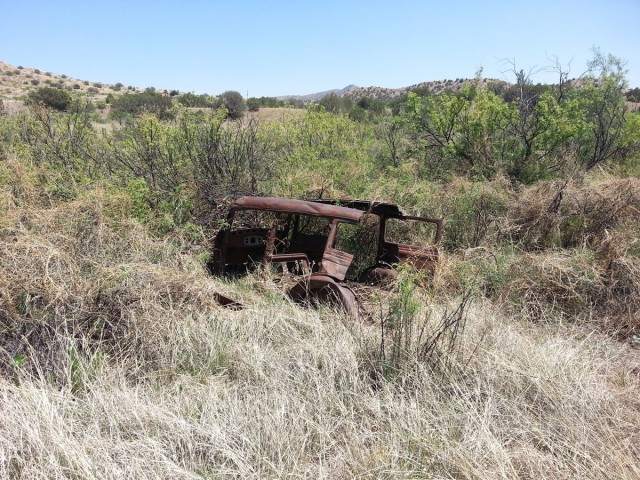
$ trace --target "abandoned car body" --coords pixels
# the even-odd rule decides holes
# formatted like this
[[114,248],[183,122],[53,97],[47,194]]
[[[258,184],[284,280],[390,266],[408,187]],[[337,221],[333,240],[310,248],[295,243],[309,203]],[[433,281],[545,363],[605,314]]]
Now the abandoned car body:
[[[277,266],[300,276],[287,293],[296,301],[327,301],[336,303],[355,316],[359,310],[359,302],[347,280],[371,284],[387,281],[395,275],[394,264],[411,263],[417,268],[433,272],[439,256],[437,245],[442,235],[442,220],[421,217],[405,216],[395,204],[355,200],[336,201],[330,200],[307,201],[266,197],[241,197],[231,204],[225,225],[215,237],[209,268],[213,273],[222,274],[242,270],[258,263]],[[427,247],[389,240],[389,221],[412,222],[433,226],[431,242]],[[371,245],[361,245],[357,237],[346,226],[360,226],[366,223],[370,229],[363,238]],[[354,271],[354,254],[359,257],[358,270]],[[351,245],[353,253],[346,251]]]

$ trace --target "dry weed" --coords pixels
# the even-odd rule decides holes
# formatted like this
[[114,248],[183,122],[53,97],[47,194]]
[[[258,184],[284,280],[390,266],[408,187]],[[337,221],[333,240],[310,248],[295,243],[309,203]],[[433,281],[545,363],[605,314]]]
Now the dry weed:
[[[0,380],[0,475],[4,478],[63,477],[90,478],[198,478],[203,476],[227,478],[399,478],[636,478],[640,471],[638,460],[640,440],[637,391],[640,384],[638,359],[619,345],[579,330],[537,329],[502,318],[485,305],[474,305],[464,341],[471,344],[480,330],[486,337],[462,376],[437,377],[418,364],[393,381],[378,383],[375,389],[359,361],[363,344],[378,331],[357,326],[327,311],[301,310],[284,301],[276,305],[230,313],[218,311],[200,315],[185,315],[181,307],[157,326],[161,342],[147,330],[138,340],[140,345],[125,358],[64,353],[69,384],[58,386],[46,377],[19,371],[14,381]],[[140,352],[157,351],[152,360]]]
[[[257,275],[230,284],[209,278],[200,264],[171,242],[150,238],[142,227],[119,213],[123,207],[119,200],[99,191],[48,208],[16,206],[4,213],[0,234],[0,359],[0,478],[509,478],[636,479],[640,474],[640,406],[637,395],[640,381],[638,358],[629,346],[576,326],[533,323],[502,314],[495,306],[478,300],[469,305],[464,327],[456,338],[463,354],[449,357],[451,375],[438,374],[423,358],[405,358],[408,363],[391,378],[372,379],[364,359],[381,338],[377,326],[359,324],[328,309],[302,309],[282,298],[281,287]],[[583,298],[619,298],[620,292],[637,292],[637,266],[624,251],[624,244],[612,237],[593,258],[525,255],[522,269],[541,278],[508,283],[511,292],[535,292],[578,306]],[[216,291],[242,300],[245,310],[225,311],[210,300]],[[434,312],[442,311],[451,294],[435,298]],[[453,274],[444,272],[432,289],[436,293]]]
[[505,230],[508,235],[526,249],[532,250],[552,246],[570,247],[584,246],[597,247],[613,229],[634,229],[637,233],[640,222],[640,180],[633,178],[611,178],[605,177],[587,182],[576,180],[568,180],[548,182],[537,185],[525,191],[517,202],[513,202],[508,217],[509,223]]

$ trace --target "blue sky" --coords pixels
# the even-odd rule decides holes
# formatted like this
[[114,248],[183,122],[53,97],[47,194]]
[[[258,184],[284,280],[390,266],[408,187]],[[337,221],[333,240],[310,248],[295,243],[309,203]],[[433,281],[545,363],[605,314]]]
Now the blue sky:
[[[543,67],[555,56],[565,67],[571,62],[571,76],[581,75],[594,45],[627,61],[629,85],[640,86],[640,0],[631,0],[427,1],[407,0],[383,1],[265,1],[251,0],[217,1],[143,1],[0,0],[0,59],[15,66],[32,67],[84,80],[214,94],[233,89],[250,96],[271,96],[312,93],[353,84],[361,86],[403,87],[423,81],[473,77],[481,66],[485,77],[513,80],[506,58],[527,71]],[[534,81],[552,82],[557,76],[541,71],[531,77]]]

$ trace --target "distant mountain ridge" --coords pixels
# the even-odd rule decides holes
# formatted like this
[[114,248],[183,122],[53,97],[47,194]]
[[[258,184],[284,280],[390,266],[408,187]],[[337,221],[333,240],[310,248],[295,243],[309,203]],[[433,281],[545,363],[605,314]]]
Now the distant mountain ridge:
[[[288,101],[293,100],[297,100],[305,102],[313,101],[317,101],[329,95],[334,94],[341,97],[356,99],[367,97],[383,100],[389,100],[415,90],[427,89],[434,93],[440,93],[444,91],[459,91],[462,87],[475,81],[475,79],[469,79],[457,78],[444,80],[423,82],[404,87],[396,88],[390,88],[374,86],[362,87],[351,85],[341,89],[333,89],[305,95],[289,95],[277,97],[278,100]],[[486,84],[490,83],[508,86],[511,85],[506,81],[494,79],[482,79],[481,81]]]
[[[9,101],[17,103],[20,97],[37,88],[48,86],[88,94],[97,99],[104,100],[109,94],[138,93],[143,92],[144,88],[130,86],[126,87],[120,83],[110,84],[102,82],[82,80],[29,67],[13,66],[0,59],[0,100],[5,99],[5,108]],[[340,89],[334,89],[303,95],[287,95],[275,97],[279,100],[286,101],[316,102],[331,94],[351,99],[355,101],[365,97],[379,100],[388,101],[412,91],[437,94],[445,92],[458,92],[465,86],[477,81],[476,79],[458,78],[423,82],[404,87],[392,88],[374,86],[362,87],[352,84]],[[494,91],[500,91],[504,88],[509,88],[512,84],[503,80],[484,78],[479,81],[488,86],[495,87]],[[580,79],[570,79],[572,86],[580,87],[582,83]],[[634,107],[638,104],[633,102]],[[165,88],[164,92],[169,93]]]
[[325,91],[304,95],[290,95],[275,97],[279,100],[287,101],[294,100],[298,100],[306,102],[309,101],[315,101],[320,100],[326,96],[333,94],[340,96],[344,96],[353,90],[361,88],[355,85],[349,85],[341,89],[333,89]]

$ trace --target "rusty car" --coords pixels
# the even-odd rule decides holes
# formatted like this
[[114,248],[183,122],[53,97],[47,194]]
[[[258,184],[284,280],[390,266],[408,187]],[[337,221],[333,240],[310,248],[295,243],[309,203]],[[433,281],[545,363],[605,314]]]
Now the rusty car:
[[[396,276],[395,265],[409,263],[432,274],[439,259],[438,245],[442,236],[443,223],[441,219],[405,215],[398,206],[390,203],[362,200],[320,200],[312,201],[267,197],[244,196],[232,202],[227,217],[214,239],[212,253],[208,266],[212,273],[225,275],[244,272],[256,265],[271,265],[280,271],[291,275],[296,279],[286,293],[297,302],[329,302],[340,306],[353,315],[357,315],[361,310],[359,300],[352,287],[354,283],[377,285],[388,284]],[[415,236],[403,237],[411,224],[429,228]]]

